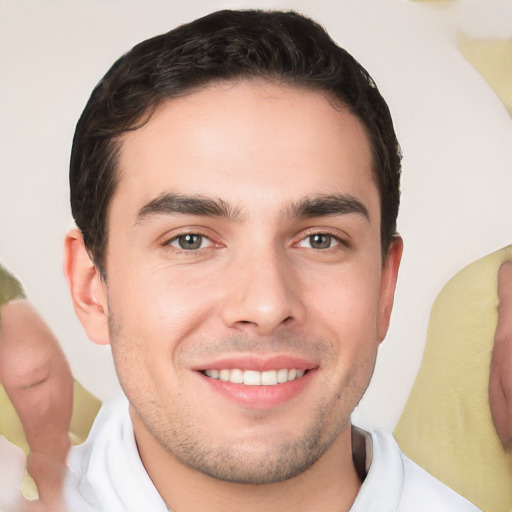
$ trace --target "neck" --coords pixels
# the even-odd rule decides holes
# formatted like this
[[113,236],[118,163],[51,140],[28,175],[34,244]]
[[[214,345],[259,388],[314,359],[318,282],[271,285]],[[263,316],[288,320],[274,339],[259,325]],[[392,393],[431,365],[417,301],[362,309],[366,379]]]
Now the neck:
[[213,478],[183,464],[163,449],[161,445],[147,432],[140,432],[136,434],[141,459],[152,481],[169,508],[174,512],[180,512],[190,510],[208,510],[212,512],[254,512],[264,510],[271,510],[277,512],[348,511],[354,502],[361,485],[360,469],[364,463],[365,454],[361,452],[361,443],[354,442],[360,447],[353,454],[352,443],[354,434],[349,424],[319,460],[308,469],[297,476],[286,481],[262,485],[251,485],[226,482]]

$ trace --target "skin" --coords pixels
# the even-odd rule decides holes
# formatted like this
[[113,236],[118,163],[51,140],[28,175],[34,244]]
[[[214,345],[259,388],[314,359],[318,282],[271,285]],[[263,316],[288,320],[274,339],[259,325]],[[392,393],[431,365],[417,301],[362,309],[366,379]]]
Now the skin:
[[65,474],[65,464],[70,445],[68,433],[71,419],[72,407],[72,377],[68,363],[56,339],[46,324],[27,300],[14,300],[2,307],[2,320],[0,334],[0,379],[23,424],[30,450],[30,454],[27,467],[28,471],[37,483],[40,499],[36,502],[20,504],[18,510],[36,511],[41,510],[60,510],[61,491]]
[[[380,199],[372,173],[371,153],[365,130],[356,117],[337,107],[324,94],[261,82],[238,82],[211,86],[160,106],[146,126],[123,137],[119,164],[120,180],[109,208],[109,235],[105,281],[91,261],[77,229],[67,236],[65,269],[76,311],[92,341],[111,344],[119,379],[128,398],[137,444],[147,472],[172,510],[294,510],[349,510],[361,485],[352,461],[350,415],[369,383],[378,347],[388,328],[402,247],[401,238],[394,239],[383,265],[380,242]],[[263,393],[249,403],[243,393],[224,393],[198,370],[228,365],[233,358],[245,365],[271,364],[277,356],[283,360],[304,361],[309,371],[298,391],[277,402]],[[187,247],[185,235],[200,235],[196,251]],[[185,196],[200,200],[194,213],[181,199]],[[310,206],[328,203],[328,215]]]
[[501,264],[498,275],[498,296],[499,300],[498,317],[498,325],[495,335],[495,339],[492,357],[489,385],[489,399],[491,411],[497,432],[504,448],[510,449],[512,442],[512,374],[511,370],[512,366],[512,261]]

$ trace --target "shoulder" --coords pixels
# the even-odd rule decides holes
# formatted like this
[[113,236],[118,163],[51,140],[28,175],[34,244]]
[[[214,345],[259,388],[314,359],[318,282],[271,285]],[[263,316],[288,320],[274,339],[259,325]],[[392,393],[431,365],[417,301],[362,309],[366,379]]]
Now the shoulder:
[[[399,510],[411,510],[413,505],[417,507],[415,510],[422,511],[458,511],[479,512],[478,508],[444,484],[432,476],[408,458],[402,453],[404,472],[404,487],[402,493]],[[419,504],[419,500],[424,500],[423,504]]]
[[68,502],[73,510],[83,510],[75,504],[85,502],[98,510],[112,512],[139,512],[144,509],[156,512],[165,512],[167,508],[146,472],[139,456],[131,422],[127,400],[123,397],[113,403],[102,406],[86,442],[82,445],[73,447],[68,462],[71,472],[67,488]]
[[407,512],[414,510],[416,512],[479,512],[478,508],[429,474],[408,458],[401,450],[391,434],[378,431],[369,432],[371,440],[372,458],[370,468],[351,512],[378,510],[380,511]]

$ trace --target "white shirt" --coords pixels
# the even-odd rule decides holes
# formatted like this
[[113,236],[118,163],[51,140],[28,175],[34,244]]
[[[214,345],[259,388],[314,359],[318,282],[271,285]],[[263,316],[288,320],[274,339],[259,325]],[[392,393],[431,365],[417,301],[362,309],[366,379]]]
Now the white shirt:
[[[72,449],[69,460],[71,475],[67,488],[71,512],[93,511],[102,512],[169,512],[167,507],[145,470],[137,451],[126,398],[102,408],[85,443]],[[379,432],[371,432],[372,457],[368,473],[350,512],[477,512],[479,509],[424,471],[403,454],[391,434]]]

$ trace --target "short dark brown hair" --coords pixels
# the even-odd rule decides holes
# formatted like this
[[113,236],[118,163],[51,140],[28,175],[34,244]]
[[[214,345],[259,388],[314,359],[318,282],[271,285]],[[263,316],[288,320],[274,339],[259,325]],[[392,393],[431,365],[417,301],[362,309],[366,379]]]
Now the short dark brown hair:
[[117,166],[121,134],[142,127],[162,101],[183,96],[214,82],[247,78],[257,78],[327,93],[362,121],[367,131],[373,155],[374,177],[379,190],[381,203],[381,234],[382,254],[386,254],[392,238],[395,234],[400,195],[399,191],[401,155],[389,110],[370,75],[350,54],[336,44],[319,24],[295,12],[263,11],[224,11],[216,12],[141,43],[118,60],[94,89],[77,125],[73,143],[70,167],[71,208],[76,223],[83,234],[85,244],[97,266],[104,275],[108,231],[107,220],[108,206],[118,180]]

